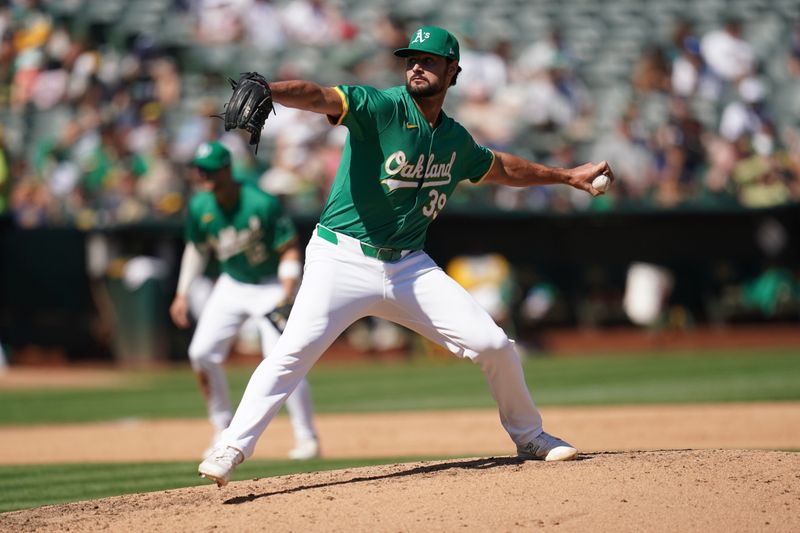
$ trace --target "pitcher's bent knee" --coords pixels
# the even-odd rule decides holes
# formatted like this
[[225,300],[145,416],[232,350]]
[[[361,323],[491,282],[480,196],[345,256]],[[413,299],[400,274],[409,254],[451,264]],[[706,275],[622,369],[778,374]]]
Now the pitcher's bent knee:
[[510,357],[508,356],[518,357],[514,342],[510,339],[500,327],[495,327],[485,338],[481,343],[474,343],[470,348],[471,353],[466,355],[476,363],[489,358],[502,357]]

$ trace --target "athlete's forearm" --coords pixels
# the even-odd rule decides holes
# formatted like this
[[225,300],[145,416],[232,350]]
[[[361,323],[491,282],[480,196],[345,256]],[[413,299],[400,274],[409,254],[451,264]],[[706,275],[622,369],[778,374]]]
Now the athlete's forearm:
[[532,162],[509,153],[495,151],[495,161],[484,181],[505,185],[520,187],[539,185],[561,184],[568,183],[571,173],[569,169],[551,167]]
[[187,242],[182,258],[176,293],[179,296],[187,294],[192,282],[203,273],[208,257],[208,252],[191,242]]
[[312,82],[301,80],[291,80],[269,83],[274,101],[288,107],[296,108],[332,116],[337,116],[342,113],[342,101],[338,92],[330,87],[324,87]]
[[285,250],[281,256],[278,271],[278,277],[284,291],[286,301],[292,301],[298,289],[302,270],[301,255],[298,247],[294,245]]
[[524,187],[538,185],[565,184],[575,188],[583,190],[595,196],[603,194],[591,186],[593,178],[606,173],[613,181],[613,174],[607,162],[603,161],[597,164],[588,163],[569,169],[550,167],[532,162],[517,156],[502,152],[495,152],[495,161],[483,181],[499,184],[518,187]]

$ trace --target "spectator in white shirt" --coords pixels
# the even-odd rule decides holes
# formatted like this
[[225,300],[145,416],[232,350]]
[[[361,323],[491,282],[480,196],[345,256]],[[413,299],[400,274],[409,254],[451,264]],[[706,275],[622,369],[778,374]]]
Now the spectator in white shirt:
[[712,73],[700,54],[699,40],[692,36],[684,38],[679,55],[672,61],[671,76],[671,90],[676,96],[687,97],[695,95],[711,100],[718,100],[721,89],[721,83],[718,77]]
[[769,121],[765,114],[763,103],[766,93],[766,89],[763,83],[756,78],[750,77],[741,81],[738,85],[739,99],[731,102],[725,107],[722,113],[720,123],[720,135],[730,142],[734,142],[744,135],[752,136],[761,131],[768,125]]
[[714,73],[725,81],[735,82],[751,74],[755,66],[755,56],[752,46],[741,37],[742,30],[741,23],[736,19],[732,18],[727,20],[723,28],[709,33],[702,38],[700,47],[703,58]]

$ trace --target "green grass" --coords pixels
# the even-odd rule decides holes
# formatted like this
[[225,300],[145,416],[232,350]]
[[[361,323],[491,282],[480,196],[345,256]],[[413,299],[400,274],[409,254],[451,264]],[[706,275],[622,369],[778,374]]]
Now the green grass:
[[667,353],[655,356],[625,357],[596,357],[576,359],[551,359],[526,366],[526,377],[535,397],[541,404],[568,405],[589,405],[612,404],[784,401],[800,399],[800,349],[729,352]]
[[[199,478],[196,473],[197,461],[187,462],[40,465],[0,466],[0,512],[128,494],[159,491],[198,485],[209,485],[209,481]],[[436,458],[396,457],[397,458],[363,459],[315,460],[302,462],[254,460],[243,463],[234,473],[232,481],[277,476],[297,473],[416,461]]]
[[[651,354],[607,355],[561,358],[542,357],[526,359],[523,363],[528,384],[538,405],[580,405],[800,400],[800,354],[796,349],[716,352],[682,352]],[[316,365],[309,376],[316,411],[321,413],[473,408],[494,407],[483,376],[475,364],[454,360],[418,360],[406,363]],[[205,409],[192,374],[187,366],[167,371],[151,372],[131,372],[127,384],[111,388],[0,391],[0,425],[80,422],[136,418],[205,417]],[[236,367],[229,370],[233,398],[238,401],[253,368]]]
[[[800,351],[774,349],[615,355],[596,355],[564,358],[538,357],[523,361],[527,380],[538,405],[580,405],[800,400]],[[421,359],[405,363],[317,365],[310,374],[316,412],[357,412],[494,407],[482,374],[474,364],[455,360],[442,361]],[[111,388],[90,387],[78,389],[0,390],[0,425],[80,422],[135,418],[204,417],[204,408],[194,378],[187,366],[171,370],[154,372],[130,372],[122,385]],[[196,476],[196,461],[169,463],[101,464],[0,466],[0,512],[123,494],[165,490],[205,483]],[[420,460],[416,458],[321,460],[300,463],[288,461],[248,461],[236,470],[235,479],[277,476],[291,473]],[[228,371],[235,400],[239,398],[253,368],[237,367]]]

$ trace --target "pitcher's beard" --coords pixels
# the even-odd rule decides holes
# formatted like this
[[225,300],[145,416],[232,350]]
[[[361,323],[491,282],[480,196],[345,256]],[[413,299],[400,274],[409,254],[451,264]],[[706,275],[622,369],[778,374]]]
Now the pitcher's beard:
[[412,85],[410,82],[406,82],[406,87],[409,94],[416,97],[420,97],[425,98],[434,96],[440,93],[441,89],[441,84],[432,84],[430,83],[424,86]]

